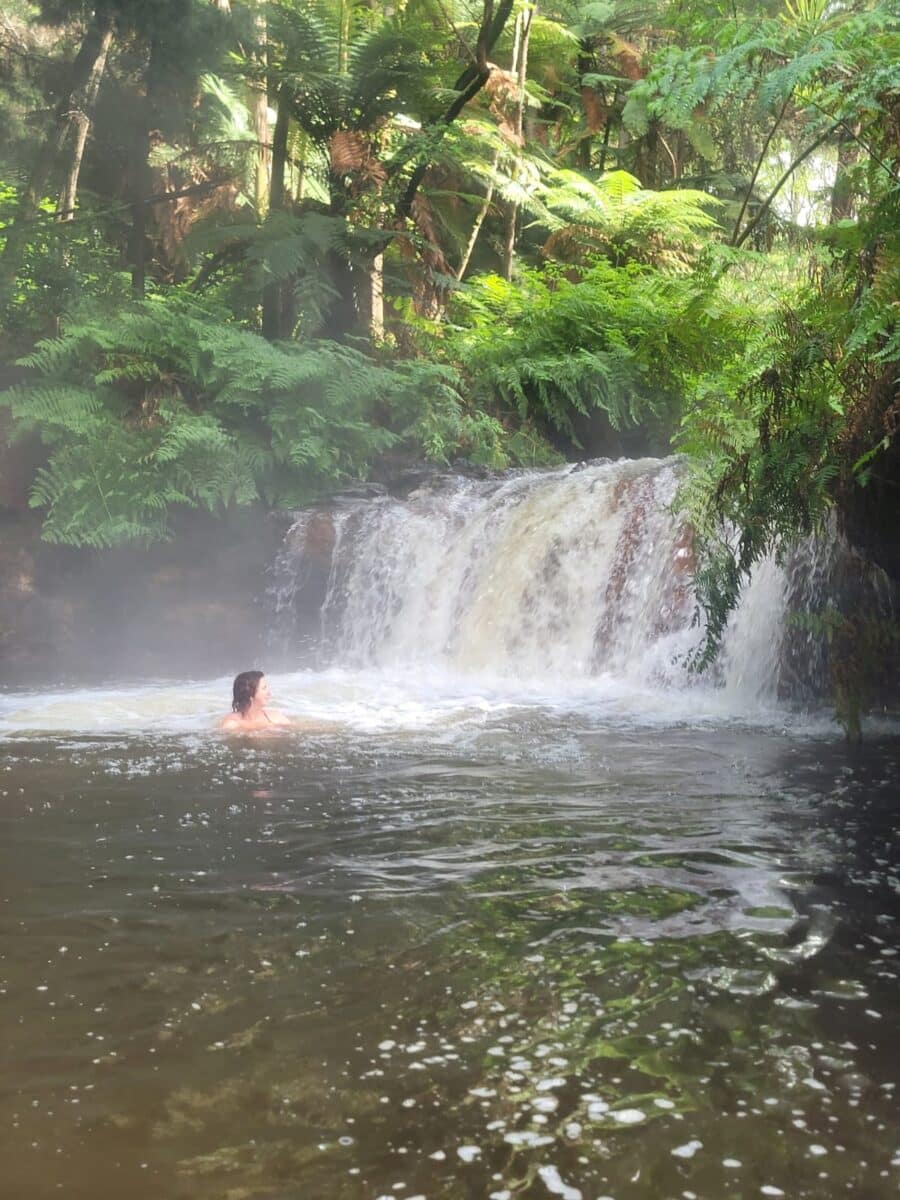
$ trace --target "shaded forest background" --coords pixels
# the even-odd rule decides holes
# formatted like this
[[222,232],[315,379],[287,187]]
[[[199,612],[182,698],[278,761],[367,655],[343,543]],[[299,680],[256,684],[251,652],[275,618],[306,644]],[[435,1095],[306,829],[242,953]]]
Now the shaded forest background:
[[[100,3],[6,1],[0,19],[0,358],[5,364],[0,419],[14,449],[4,460],[3,501],[12,512],[26,500],[40,515],[44,540],[91,551],[164,542],[189,510],[290,509],[418,461],[497,469],[596,455],[682,452],[689,463],[680,503],[695,532],[697,590],[709,633],[702,659],[709,660],[742,584],[759,559],[834,521],[865,557],[899,580],[898,305],[900,298],[900,11],[896,3],[778,0],[764,3],[384,0],[106,0]],[[844,662],[836,690],[861,694],[864,677],[896,647],[896,625],[854,607],[852,586],[845,606],[810,615]]]

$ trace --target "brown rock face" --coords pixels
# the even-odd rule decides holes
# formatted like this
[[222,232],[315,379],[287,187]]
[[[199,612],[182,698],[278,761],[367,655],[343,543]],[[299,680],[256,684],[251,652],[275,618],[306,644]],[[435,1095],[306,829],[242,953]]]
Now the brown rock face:
[[652,481],[646,478],[620,480],[614,490],[615,506],[627,508],[627,515],[615,548],[613,565],[606,588],[601,618],[595,634],[593,659],[596,670],[606,660],[619,626],[622,607],[627,601],[624,594],[637,553],[643,537],[647,519],[647,505],[652,501],[653,489]]
[[307,524],[304,549],[304,555],[309,562],[329,571],[336,539],[336,532],[332,511],[320,510],[314,513]]
[[684,627],[689,619],[694,603],[692,580],[696,567],[696,556],[693,543],[694,533],[692,526],[683,525],[673,549],[670,569],[667,575],[667,585],[657,621],[654,626],[654,636],[663,636]]

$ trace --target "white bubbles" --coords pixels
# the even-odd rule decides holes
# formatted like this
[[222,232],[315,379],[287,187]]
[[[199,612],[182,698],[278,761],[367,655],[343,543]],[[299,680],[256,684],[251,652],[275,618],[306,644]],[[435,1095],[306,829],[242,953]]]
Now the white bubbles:
[[538,1174],[551,1194],[559,1196],[563,1200],[582,1200],[582,1192],[579,1188],[568,1185],[563,1181],[557,1168],[552,1165],[538,1167]]
[[629,1126],[639,1124],[643,1122],[647,1119],[646,1113],[639,1109],[635,1108],[626,1108],[609,1112],[610,1118],[620,1124]]
[[507,1144],[517,1147],[527,1147],[532,1148],[552,1144],[554,1139],[546,1135],[540,1134],[530,1130],[510,1131],[504,1134],[504,1140]]
[[698,1151],[703,1148],[703,1142],[697,1139],[692,1139],[686,1143],[672,1149],[671,1154],[675,1157],[686,1159],[692,1159]]

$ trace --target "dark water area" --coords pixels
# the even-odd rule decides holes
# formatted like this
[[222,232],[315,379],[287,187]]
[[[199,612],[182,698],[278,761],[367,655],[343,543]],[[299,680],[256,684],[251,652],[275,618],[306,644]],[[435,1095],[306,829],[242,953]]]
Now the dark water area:
[[645,728],[526,710],[486,718],[451,737],[361,732],[229,743],[195,735],[10,736],[0,751],[2,961],[0,965],[0,1106],[4,1197],[109,1200],[445,1200],[561,1197],[565,1200],[750,1197],[895,1197],[900,1179],[898,984],[900,861],[896,838],[900,737],[878,736],[855,757],[833,740],[730,725]]

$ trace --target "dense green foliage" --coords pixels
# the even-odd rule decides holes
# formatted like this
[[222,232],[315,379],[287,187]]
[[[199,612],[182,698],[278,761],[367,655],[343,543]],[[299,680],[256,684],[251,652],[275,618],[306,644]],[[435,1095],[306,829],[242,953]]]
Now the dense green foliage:
[[402,5],[352,4],[345,0],[15,1],[0,27],[0,294],[3,358],[25,362],[28,378],[0,399],[12,415],[12,436],[36,432],[47,448],[30,499],[46,513],[46,537],[93,547],[166,536],[170,512],[181,505],[300,504],[399,456],[538,465],[561,454],[614,453],[622,430],[646,449],[683,451],[691,464],[681,501],[698,537],[698,595],[707,619],[709,661],[748,573],[835,513],[848,536],[897,580],[900,553],[890,545],[899,511],[897,295],[900,291],[900,18],[893,0],[767,0],[762,4],[558,0],[546,7],[510,0],[410,0]]
[[5,393],[19,434],[36,431],[51,450],[47,464],[38,471],[30,503],[46,509],[45,538],[53,541],[107,547],[126,540],[152,541],[167,536],[170,508],[183,505],[217,510],[262,499],[269,505],[289,508],[308,503],[339,484],[365,476],[376,456],[396,446],[439,460],[461,448],[488,465],[505,465],[499,426],[482,412],[465,409],[449,369],[416,360],[383,366],[350,347],[324,340],[271,344],[181,296],[136,303],[119,314],[73,317],[59,338],[45,340],[23,361],[37,377]]
[[514,284],[496,276],[483,276],[458,295],[452,309],[460,323],[445,329],[445,354],[463,366],[471,394],[483,405],[503,403],[523,420],[532,419],[545,429],[561,433],[577,446],[575,419],[601,409],[615,431],[640,426],[663,446],[693,380],[716,363],[717,336],[702,306],[697,279],[665,274],[639,267],[617,268],[602,259],[570,279],[559,269],[521,270]]
[[780,290],[775,303],[759,314],[730,372],[711,376],[685,409],[679,446],[688,453],[693,467],[684,499],[697,531],[702,566],[697,589],[706,613],[708,635],[701,661],[711,659],[745,579],[767,554],[783,554],[800,536],[815,533],[835,505],[854,541],[895,573],[890,544],[897,505],[898,365],[900,361],[900,330],[895,301],[900,292],[900,188],[893,186],[863,222],[831,228],[826,237],[829,248],[812,277]]

